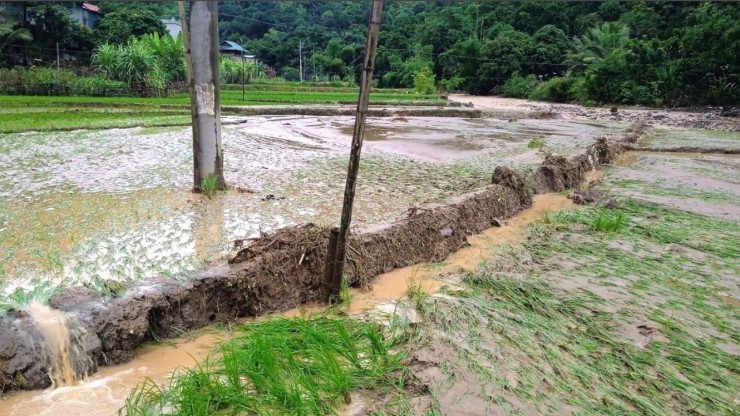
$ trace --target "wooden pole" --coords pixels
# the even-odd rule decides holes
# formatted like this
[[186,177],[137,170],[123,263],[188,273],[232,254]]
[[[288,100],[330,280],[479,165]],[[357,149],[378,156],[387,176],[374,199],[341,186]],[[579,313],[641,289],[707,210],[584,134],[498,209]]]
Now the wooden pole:
[[332,278],[329,284],[329,290],[330,296],[339,297],[341,288],[341,281],[343,277],[347,242],[351,221],[357,174],[358,173],[370,92],[375,61],[384,0],[373,0],[372,8],[367,37],[363,70],[361,74],[361,83],[349,162],[342,212],[340,228],[337,236],[336,249],[333,254],[329,252],[327,256],[331,257],[332,269]]

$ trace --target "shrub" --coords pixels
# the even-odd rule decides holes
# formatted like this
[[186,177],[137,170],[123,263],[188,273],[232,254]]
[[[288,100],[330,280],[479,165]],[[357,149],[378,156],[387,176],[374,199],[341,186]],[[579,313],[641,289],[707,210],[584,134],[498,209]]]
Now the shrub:
[[545,142],[544,138],[538,137],[534,137],[529,141],[528,146],[529,149],[537,149],[542,148],[545,146]]
[[414,89],[415,93],[428,95],[436,93],[435,86],[435,77],[429,68],[425,68],[415,73],[414,78]]
[[514,73],[506,82],[503,86],[504,95],[508,97],[519,98],[527,98],[531,92],[539,83],[536,77],[532,74],[523,77],[518,73]]
[[439,84],[440,84],[441,88],[447,91],[454,91],[458,89],[465,79],[457,76],[454,76],[453,78],[440,80]]
[[622,83],[620,88],[621,102],[624,104],[632,104],[653,105],[657,97],[656,93],[652,88],[642,85],[640,85],[633,81],[629,80]]
[[529,95],[529,99],[540,101],[561,102],[566,102],[570,101],[571,95],[570,90],[573,83],[573,79],[569,77],[554,77],[547,81],[539,84],[533,89]]
[[47,68],[27,68],[18,67],[11,69],[0,69],[0,94],[46,95],[73,95],[94,96],[127,95],[131,92],[126,82],[115,81],[100,77],[82,77],[69,70],[58,70]]
[[120,81],[111,80],[99,77],[80,77],[70,83],[70,95],[89,96],[111,96],[130,95],[130,89],[127,83]]
[[265,65],[233,59],[229,57],[222,57],[220,60],[220,74],[221,84],[242,84],[242,82],[247,83],[252,79],[263,78],[266,76]]

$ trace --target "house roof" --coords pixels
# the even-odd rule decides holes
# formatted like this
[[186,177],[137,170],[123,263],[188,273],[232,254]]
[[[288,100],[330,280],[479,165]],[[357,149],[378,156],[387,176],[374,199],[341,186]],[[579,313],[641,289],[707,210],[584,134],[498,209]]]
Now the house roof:
[[95,5],[93,5],[89,3],[83,3],[82,6],[82,8],[96,13],[101,13],[99,7]]
[[240,45],[234,42],[230,41],[223,41],[220,46],[220,50],[223,51],[233,51],[245,53],[248,51]]

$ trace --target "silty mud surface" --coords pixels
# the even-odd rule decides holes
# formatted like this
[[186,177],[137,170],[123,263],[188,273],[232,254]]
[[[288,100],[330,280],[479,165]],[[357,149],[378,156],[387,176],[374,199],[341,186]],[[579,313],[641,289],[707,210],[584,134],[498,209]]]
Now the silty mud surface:
[[740,155],[688,153],[628,152],[623,157],[620,169],[615,170],[606,180],[611,184],[620,188],[621,193],[639,200],[652,202],[678,209],[740,222]]
[[[117,291],[113,281],[126,284],[161,275],[185,278],[208,263],[220,259],[236,239],[252,238],[289,225],[308,222],[327,224],[338,219],[353,117],[276,116],[243,118],[239,124],[223,128],[226,182],[240,190],[217,196],[212,202],[189,192],[192,158],[190,128],[146,128],[2,135],[0,142],[0,162],[5,167],[0,176],[0,309],[34,298],[46,299],[54,287],[85,284],[99,292]],[[542,153],[526,147],[531,137],[542,137],[551,151],[566,152],[585,145],[595,135],[615,135],[621,124],[593,125],[561,120],[516,120],[406,117],[369,118],[368,140],[364,149],[355,214],[356,225],[376,224],[404,213],[410,206],[444,200],[487,183],[494,165],[524,166],[540,162]]]

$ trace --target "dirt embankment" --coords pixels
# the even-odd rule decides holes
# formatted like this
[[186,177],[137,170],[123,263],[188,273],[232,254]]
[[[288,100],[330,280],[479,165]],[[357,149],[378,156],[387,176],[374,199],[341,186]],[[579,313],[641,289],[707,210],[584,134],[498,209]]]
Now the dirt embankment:
[[[137,347],[147,340],[172,337],[213,322],[229,321],[238,317],[259,315],[288,309],[320,299],[324,261],[329,230],[309,224],[285,229],[255,241],[239,251],[230,263],[204,271],[196,278],[184,283],[162,278],[135,287],[119,298],[97,298],[83,288],[69,289],[51,299],[50,306],[68,314],[70,327],[74,328],[70,341],[77,354],[87,355],[91,360],[74,360],[90,363],[76,368],[79,374],[95,372],[97,366],[121,363],[131,359]],[[390,224],[352,232],[350,237],[346,273],[351,286],[365,286],[376,275],[416,263],[439,261],[466,244],[466,236],[485,230],[531,205],[533,191],[543,193],[574,187],[585,181],[587,171],[613,161],[622,148],[621,143],[599,139],[581,153],[570,157],[548,156],[531,179],[502,166],[495,169],[490,186],[461,196],[447,204],[435,204],[409,210],[406,216]],[[31,317],[23,311],[14,311],[0,318],[0,390],[46,388],[51,382],[48,376],[49,363],[42,338]]]

